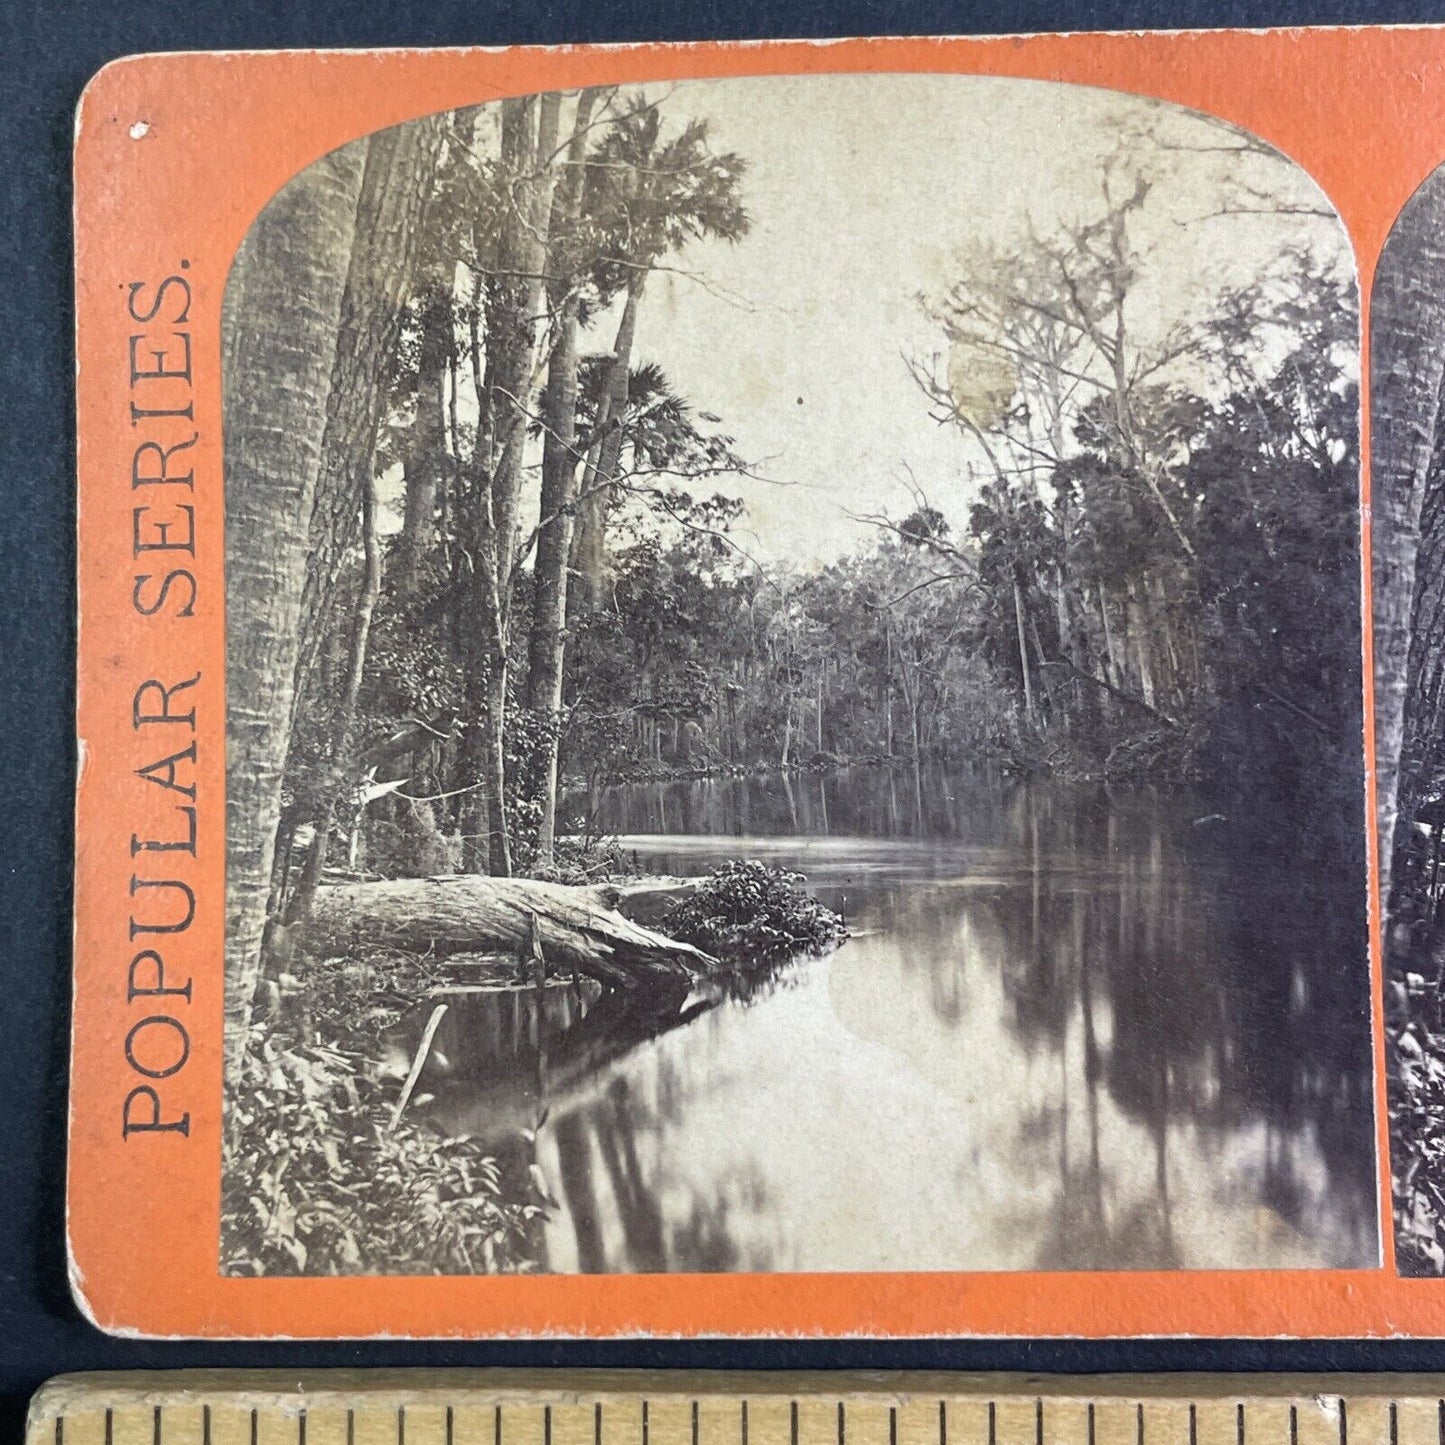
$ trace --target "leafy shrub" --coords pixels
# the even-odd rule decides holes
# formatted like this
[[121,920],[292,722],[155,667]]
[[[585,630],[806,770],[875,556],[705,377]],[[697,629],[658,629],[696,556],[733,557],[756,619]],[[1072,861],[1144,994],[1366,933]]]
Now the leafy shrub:
[[754,860],[733,861],[716,870],[669,914],[663,931],[739,968],[768,967],[802,955],[818,955],[835,947],[848,936],[843,919],[805,891],[803,874],[769,867]]
[[637,875],[639,871],[636,855],[625,850],[615,837],[560,837],[555,840],[553,873],[557,882],[584,885]]
[[1389,1093],[1392,1178],[1397,1263],[1402,1274],[1416,1277],[1445,1275],[1445,1035],[1441,1031],[1441,994],[1439,984],[1428,976],[1434,971],[1428,942],[1414,957],[1404,957],[1397,929],[1386,997],[1386,1029],[1391,1075]]
[[532,1269],[542,1207],[538,1199],[506,1199],[499,1167],[474,1139],[440,1139],[404,1119],[390,1129],[391,1102],[354,1057],[328,1045],[282,1045],[257,1030],[247,1050],[243,1085],[228,1102],[221,1227],[221,1269],[227,1275],[342,1275],[372,1273],[507,1273]]

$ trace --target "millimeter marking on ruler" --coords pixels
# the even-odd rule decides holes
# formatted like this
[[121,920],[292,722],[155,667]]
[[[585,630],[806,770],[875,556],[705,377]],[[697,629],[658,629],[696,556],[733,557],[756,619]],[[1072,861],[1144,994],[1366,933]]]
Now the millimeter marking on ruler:
[[1129,1377],[1053,1380],[1019,1376],[790,1376],[617,1374],[345,1373],[307,1377],[236,1374],[71,1377],[48,1385],[32,1408],[28,1445],[1445,1445],[1445,1377]]

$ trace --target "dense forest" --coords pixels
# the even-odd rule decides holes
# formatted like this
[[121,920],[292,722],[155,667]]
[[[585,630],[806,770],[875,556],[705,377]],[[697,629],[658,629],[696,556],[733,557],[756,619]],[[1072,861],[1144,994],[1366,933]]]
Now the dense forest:
[[1442,924],[1441,838],[1445,815],[1445,463],[1445,435],[1439,406],[1445,371],[1445,177],[1436,172],[1412,199],[1389,237],[1375,286],[1372,315],[1372,469],[1377,786],[1391,1042],[1391,1123],[1397,1253],[1402,1271],[1414,1274],[1445,1274],[1445,1142],[1439,1107],[1445,1099],[1445,1017],[1440,1002],[1445,969],[1445,929]]
[[[871,762],[898,768],[920,794],[930,761],[1187,790],[1329,867],[1353,866],[1361,824],[1356,294],[1328,213],[1306,209],[1257,275],[1212,286],[1168,274],[1157,248],[1156,186],[1179,152],[1162,130],[1125,130],[1100,159],[1094,199],[1078,215],[959,252],[950,281],[915,298],[935,344],[888,360],[911,374],[920,424],[956,432],[964,461],[955,479],[863,478],[855,547],[819,568],[760,558],[736,484],[763,471],[707,395],[686,395],[636,340],[654,276],[687,273],[700,247],[751,244],[747,157],[721,151],[678,96],[609,89],[525,97],[426,118],[348,145],[300,173],[253,224],[228,284],[224,325],[229,691],[227,977],[229,1092],[228,1173],[262,1166],[292,1127],[268,1108],[333,1109],[338,1069],[363,1115],[374,1101],[346,1052],[312,1047],[323,1012],[335,1038],[371,1026],[313,998],[292,1010],[300,946],[326,882],[464,874],[581,882],[602,871],[591,800],[606,781]],[[1258,175],[1284,163],[1222,126],[1213,137],[1211,209],[1194,224],[1215,228],[1222,251],[1262,223]],[[456,1238],[475,1228],[491,1242],[484,1268],[524,1267],[528,1204],[469,1189]],[[391,1160],[387,1187],[436,1199],[465,1156],[438,1172]],[[272,1204],[231,1198],[231,1211],[258,1210],[297,1268],[307,1252]],[[351,1240],[331,1267],[383,1264],[403,1246]],[[245,1250],[228,1267],[262,1268]]]

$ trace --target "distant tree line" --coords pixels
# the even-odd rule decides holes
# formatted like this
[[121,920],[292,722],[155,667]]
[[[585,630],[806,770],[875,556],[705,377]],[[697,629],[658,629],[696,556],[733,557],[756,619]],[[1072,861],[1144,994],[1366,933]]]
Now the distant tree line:
[[[608,607],[579,634],[572,660],[562,752],[592,779],[657,770],[799,765],[860,758],[986,760],[1063,775],[1183,783],[1254,802],[1256,816],[1287,832],[1304,826],[1307,847],[1358,863],[1362,822],[1357,298],[1333,234],[1313,237],[1314,217],[1259,277],[1221,291],[1188,319],[1161,325],[1144,298],[1165,279],[1136,235],[1151,200],[1147,137],[1106,164],[1096,213],[1085,221],[962,258],[957,283],[921,300],[939,335],[937,351],[908,363],[935,422],[960,432],[973,460],[964,483],[975,500],[959,525],[911,477],[912,510],[867,512],[875,540],[814,573],[750,561],[734,536],[739,511],[723,499],[674,505],[672,527],[639,513],[613,536]],[[1222,237],[1256,222],[1243,206],[1214,218]]]

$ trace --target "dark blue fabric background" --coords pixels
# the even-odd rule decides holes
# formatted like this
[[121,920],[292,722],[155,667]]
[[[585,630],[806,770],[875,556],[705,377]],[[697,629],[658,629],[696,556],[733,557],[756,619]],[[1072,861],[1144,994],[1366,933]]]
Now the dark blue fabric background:
[[1445,2],[1373,4],[1368,0],[1157,0],[1027,0],[946,4],[931,0],[752,0],[747,5],[714,0],[537,0],[504,6],[492,0],[154,0],[0,0],[0,1445],[19,1440],[27,1396],[45,1377],[63,1370],[210,1366],[632,1366],[718,1368],[949,1368],[1057,1371],[1220,1369],[1445,1369],[1445,1344],[947,1343],[324,1344],[290,1346],[159,1344],[105,1338],[82,1320],[70,1303],[63,1264],[63,1182],[73,763],[74,527],[70,149],[73,107],[88,77],[116,55],[151,50],[689,39],[1443,21]]

